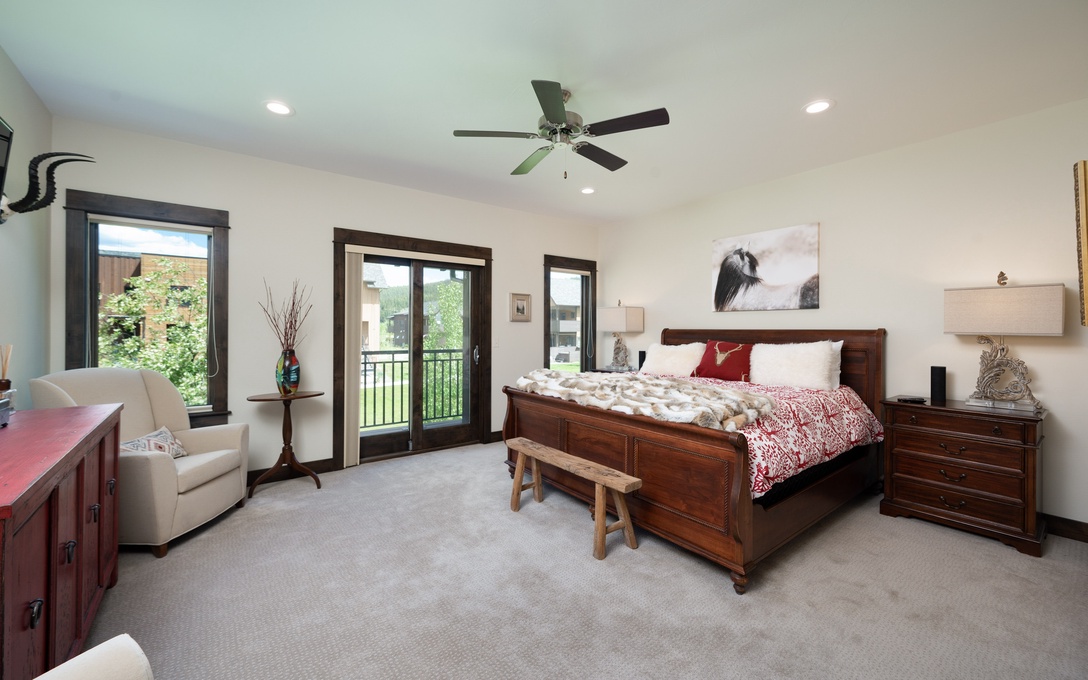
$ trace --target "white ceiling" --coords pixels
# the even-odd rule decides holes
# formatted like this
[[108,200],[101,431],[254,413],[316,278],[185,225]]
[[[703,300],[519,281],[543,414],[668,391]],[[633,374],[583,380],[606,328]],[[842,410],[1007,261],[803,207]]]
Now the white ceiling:
[[[196,0],[168,2],[141,0],[5,0],[0,15],[0,44],[54,116],[74,118],[326,171],[539,213],[585,219],[618,220],[698,200],[702,197],[1088,97],[1088,0],[605,0],[526,2],[519,0],[309,0]],[[534,132],[540,111],[530,80],[555,80],[574,93],[567,107],[592,122],[666,106],[672,124],[597,138],[594,143],[630,162],[614,173],[569,152],[553,153],[525,177],[508,173],[541,144],[541,140],[453,138],[453,128]],[[276,118],[261,107],[267,99],[283,99],[297,109],[293,117]],[[801,105],[816,98],[833,98],[837,106],[819,117],[802,113]],[[578,191],[587,184],[598,189],[589,197]]]

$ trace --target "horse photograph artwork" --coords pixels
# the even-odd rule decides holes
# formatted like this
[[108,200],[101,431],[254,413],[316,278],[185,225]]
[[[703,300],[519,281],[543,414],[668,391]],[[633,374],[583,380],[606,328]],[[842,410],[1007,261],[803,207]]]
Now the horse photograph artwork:
[[737,311],[819,309],[819,222],[725,238],[712,241],[712,295],[714,311]]

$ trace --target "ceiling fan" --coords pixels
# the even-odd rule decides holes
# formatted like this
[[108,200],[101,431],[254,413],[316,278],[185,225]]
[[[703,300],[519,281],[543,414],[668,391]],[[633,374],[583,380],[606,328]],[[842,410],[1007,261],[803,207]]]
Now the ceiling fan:
[[627,161],[586,141],[572,141],[582,137],[593,137],[668,124],[669,116],[665,107],[584,125],[580,114],[565,109],[565,103],[569,100],[570,92],[563,89],[557,81],[532,80],[532,84],[544,115],[538,120],[538,132],[516,132],[461,130],[454,130],[455,137],[499,137],[549,140],[549,144],[536,150],[510,174],[515,175],[526,174],[554,149],[568,148],[611,171],[617,170],[625,165]]

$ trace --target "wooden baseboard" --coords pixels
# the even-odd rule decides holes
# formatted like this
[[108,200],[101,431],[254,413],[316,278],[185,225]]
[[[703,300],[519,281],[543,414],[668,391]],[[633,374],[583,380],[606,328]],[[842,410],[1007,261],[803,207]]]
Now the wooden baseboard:
[[1047,521],[1047,530],[1049,534],[1088,543],[1088,523],[1072,520],[1043,513],[1039,513]]

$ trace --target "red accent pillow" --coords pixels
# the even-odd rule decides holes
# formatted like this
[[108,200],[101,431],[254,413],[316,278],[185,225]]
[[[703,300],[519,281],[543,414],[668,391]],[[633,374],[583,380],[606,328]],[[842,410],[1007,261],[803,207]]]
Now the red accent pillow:
[[749,381],[750,363],[752,344],[739,344],[726,341],[717,341],[709,340],[707,344],[706,350],[700,363],[693,374],[694,376],[736,381]]

